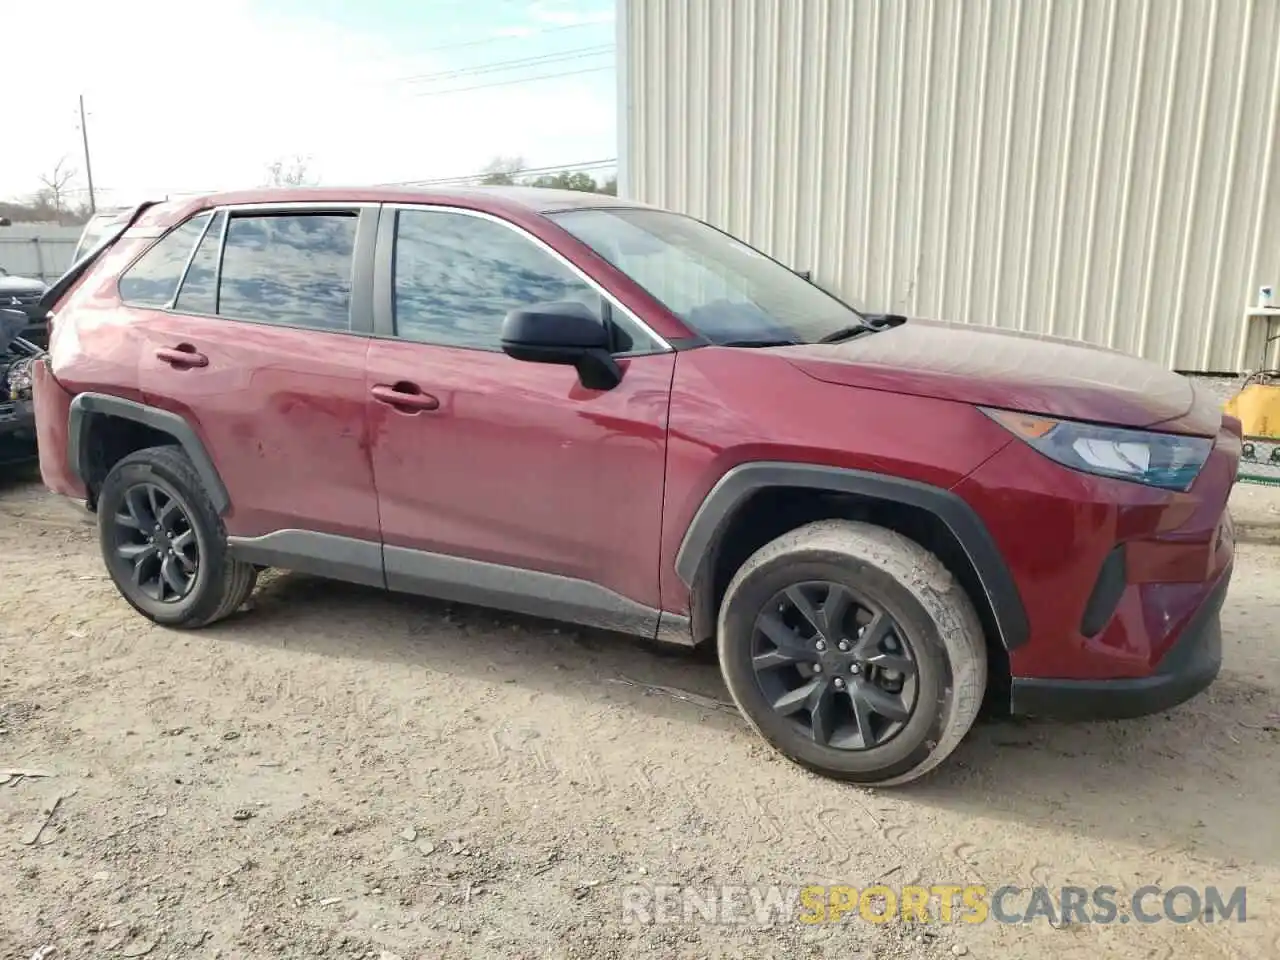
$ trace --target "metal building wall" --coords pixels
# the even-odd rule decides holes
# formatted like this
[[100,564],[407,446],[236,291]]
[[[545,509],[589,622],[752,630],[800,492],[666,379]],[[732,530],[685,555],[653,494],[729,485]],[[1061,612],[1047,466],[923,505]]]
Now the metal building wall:
[[[1062,335],[1112,346],[1185,371],[1235,371],[1243,311],[1262,283],[1280,284],[1280,0],[619,0],[621,181],[623,195],[689,212],[741,236],[789,265],[813,269],[816,281],[868,307]],[[1256,365],[1261,340],[1245,362]]]

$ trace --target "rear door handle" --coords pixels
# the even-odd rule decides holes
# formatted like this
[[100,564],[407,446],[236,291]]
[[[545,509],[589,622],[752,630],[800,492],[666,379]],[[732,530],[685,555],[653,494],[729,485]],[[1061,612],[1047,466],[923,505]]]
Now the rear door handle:
[[418,411],[431,411],[439,408],[439,400],[434,396],[420,391],[415,385],[407,383],[398,383],[393,386],[379,384],[370,388],[371,395],[378,401],[397,408]]
[[206,367],[209,361],[206,356],[196,351],[194,347],[184,344],[174,348],[160,348],[155,351],[155,356],[159,359],[179,368]]

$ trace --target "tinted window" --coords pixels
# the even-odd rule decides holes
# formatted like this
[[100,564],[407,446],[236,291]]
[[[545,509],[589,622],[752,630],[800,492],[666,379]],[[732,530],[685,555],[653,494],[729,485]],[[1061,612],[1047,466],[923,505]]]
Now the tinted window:
[[357,219],[355,214],[320,213],[254,216],[232,216],[228,224],[222,262],[218,307],[219,315],[268,323],[334,330],[349,330],[353,253]]
[[561,262],[509,227],[476,216],[432,211],[402,211],[398,213],[395,253],[394,309],[397,334],[405,339],[446,345],[499,349],[502,322],[511,308],[567,299],[583,302],[600,315],[600,295]]
[[125,302],[136,305],[162,307],[172,302],[191,251],[209,218],[209,213],[203,213],[189,220],[169,233],[153,246],[121,276],[118,285],[120,296]]
[[215,288],[218,257],[226,215],[220,211],[215,216],[192,258],[174,308],[182,312],[212,314],[217,312]]

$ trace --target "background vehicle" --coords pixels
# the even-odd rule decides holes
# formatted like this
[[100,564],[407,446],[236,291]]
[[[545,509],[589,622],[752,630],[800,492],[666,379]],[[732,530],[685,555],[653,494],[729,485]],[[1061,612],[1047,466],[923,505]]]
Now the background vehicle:
[[45,313],[40,306],[40,300],[48,289],[46,284],[38,279],[10,275],[4,268],[0,267],[0,308],[14,309],[22,312],[27,318],[20,334],[23,338],[42,347],[47,346],[48,331]]
[[131,208],[116,208],[96,213],[86,222],[72,257],[73,264],[79,260],[112,232],[121,225],[131,212]]
[[694,219],[596,195],[514,188],[452,191],[267,191],[140,207],[56,285],[50,355],[33,366],[42,473],[47,485],[97,509],[104,563],[126,601],[157,623],[198,628],[236,612],[267,565],[692,643],[716,643],[728,690],[759,733],[791,759],[827,775],[880,784],[911,781],[944,760],[967,732],[984,698],[1019,714],[1124,717],[1169,708],[1211,684],[1221,660],[1218,613],[1230,580],[1234,541],[1226,504],[1240,455],[1240,427],[1182,377],[1128,356],[1048,338],[858,313],[757,251]]
[[31,366],[41,350],[20,336],[27,327],[27,315],[22,311],[0,308],[0,466],[15,460],[29,460],[34,453],[35,423],[32,393]]

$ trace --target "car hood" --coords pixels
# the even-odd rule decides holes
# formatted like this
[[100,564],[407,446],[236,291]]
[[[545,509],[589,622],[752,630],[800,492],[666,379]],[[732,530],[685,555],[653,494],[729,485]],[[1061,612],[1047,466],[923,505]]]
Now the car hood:
[[19,293],[43,293],[48,286],[38,279],[16,276],[0,276],[0,306],[3,306],[3,295]]
[[938,398],[1038,414],[1131,427],[1163,426],[1177,432],[1215,436],[1221,426],[1221,412],[1211,395],[1199,393],[1188,378],[1127,354],[1067,339],[950,322],[911,320],[898,326],[835,344],[813,344],[782,348],[779,352],[805,373],[824,382]]

